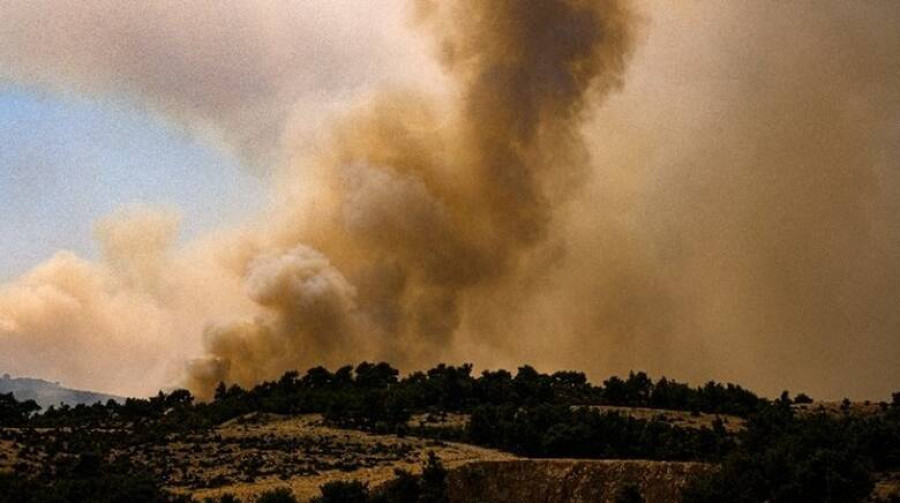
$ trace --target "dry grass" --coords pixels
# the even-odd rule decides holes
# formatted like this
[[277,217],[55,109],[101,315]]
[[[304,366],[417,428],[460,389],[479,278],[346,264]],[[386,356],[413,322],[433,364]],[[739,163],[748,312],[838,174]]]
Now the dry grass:
[[743,430],[745,426],[745,420],[739,417],[719,414],[697,413],[682,411],[620,406],[590,406],[591,409],[603,412],[615,412],[628,417],[643,420],[656,420],[668,423],[673,426],[684,428],[712,428],[716,419],[721,419],[725,430],[733,433]]
[[[194,495],[198,500],[231,492],[245,501],[253,501],[259,493],[278,487],[288,487],[303,501],[319,495],[319,486],[337,480],[361,480],[373,487],[393,478],[397,469],[418,472],[430,451],[435,453],[449,469],[469,462],[511,459],[510,455],[473,446],[417,438],[367,434],[360,431],[338,429],[326,426],[319,415],[284,417],[268,414],[252,414],[223,424],[212,430],[179,436],[169,442],[140,444],[112,451],[111,457],[125,457],[175,492]],[[6,429],[0,443],[0,471],[10,471],[16,463],[38,468],[48,456],[40,449],[61,433],[53,430],[31,430],[23,438],[16,429]]]
[[317,496],[321,485],[336,480],[362,480],[374,487],[394,477],[396,468],[417,473],[429,451],[433,451],[449,469],[469,462],[509,459],[510,455],[473,446],[394,436],[373,435],[358,431],[336,429],[325,426],[318,415],[285,418],[269,415],[224,423],[206,438],[188,443],[169,444],[165,454],[185,468],[179,476],[170,480],[169,487],[176,491],[192,493],[199,499],[230,492],[243,499],[277,487],[289,487],[302,501]]
[[801,415],[810,415],[823,412],[836,417],[848,415],[854,417],[863,417],[877,415],[885,412],[888,405],[876,402],[851,402],[846,406],[840,401],[817,401],[809,404],[796,404],[792,406],[797,413]]
[[413,428],[438,429],[448,428],[455,429],[465,428],[469,422],[470,414],[440,412],[442,413],[423,413],[413,415],[407,423],[407,425]]
[[869,500],[883,502],[892,501],[892,498],[900,498],[900,472],[888,472],[875,475],[876,483]]
[[13,441],[9,440],[0,439],[0,472],[5,472],[10,471],[18,459],[18,447]]

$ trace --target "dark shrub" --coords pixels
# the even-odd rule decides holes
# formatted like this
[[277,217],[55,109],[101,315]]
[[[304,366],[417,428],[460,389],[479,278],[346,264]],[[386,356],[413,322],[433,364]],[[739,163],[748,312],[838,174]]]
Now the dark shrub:
[[328,483],[320,487],[322,495],[312,500],[313,503],[367,503],[369,500],[369,490],[367,485],[357,481],[337,481]]
[[261,494],[257,501],[259,503],[296,503],[298,501],[291,490],[286,487],[282,487],[268,491]]
[[419,498],[419,503],[448,503],[446,475],[447,471],[443,466],[440,460],[433,452],[429,452],[427,461],[423,469],[421,487],[421,494]]
[[813,403],[813,399],[811,397],[804,393],[800,393],[795,397],[794,402],[796,404],[809,404]]
[[616,496],[615,503],[644,503],[644,499],[641,494],[640,490],[635,484],[628,484],[619,490]]

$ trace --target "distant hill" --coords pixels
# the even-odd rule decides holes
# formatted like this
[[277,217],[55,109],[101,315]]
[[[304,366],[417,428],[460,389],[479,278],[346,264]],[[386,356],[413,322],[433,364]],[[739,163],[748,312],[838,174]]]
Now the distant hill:
[[57,382],[51,382],[40,379],[23,377],[24,378],[14,378],[7,374],[3,374],[0,378],[0,393],[12,393],[19,401],[33,400],[44,409],[52,405],[66,404],[73,406],[80,404],[92,404],[99,401],[104,403],[111,399],[120,402],[124,401],[122,397],[95,392],[70,389],[63,387]]

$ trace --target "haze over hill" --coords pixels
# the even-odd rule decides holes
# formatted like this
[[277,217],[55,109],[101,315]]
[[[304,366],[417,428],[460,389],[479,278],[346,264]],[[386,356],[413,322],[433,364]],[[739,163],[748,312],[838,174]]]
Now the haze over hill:
[[0,394],[12,392],[16,399],[22,401],[33,400],[44,409],[62,404],[73,406],[80,404],[90,405],[99,402],[105,402],[112,400],[119,402],[124,401],[123,397],[89,391],[71,389],[61,386],[59,382],[51,382],[40,379],[24,377],[12,377],[8,374],[3,374],[0,378]]

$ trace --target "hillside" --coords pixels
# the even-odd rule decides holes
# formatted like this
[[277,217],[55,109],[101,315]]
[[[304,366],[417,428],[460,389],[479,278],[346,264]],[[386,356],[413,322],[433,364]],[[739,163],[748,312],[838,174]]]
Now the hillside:
[[98,402],[105,402],[109,400],[123,401],[123,397],[101,393],[65,388],[57,382],[51,382],[40,379],[24,377],[13,378],[8,374],[3,374],[0,378],[0,393],[13,393],[17,399],[21,401],[34,400],[42,409],[62,404],[73,406],[80,404],[92,404]]
[[[772,401],[733,384],[708,383],[697,388],[665,378],[654,381],[642,372],[610,378],[595,386],[579,372],[540,373],[525,365],[514,374],[500,369],[473,376],[470,365],[437,367],[403,377],[387,363],[365,363],[332,371],[317,366],[303,374],[292,372],[249,389],[219,384],[211,401],[198,401],[185,389],[148,398],[34,412],[34,406],[0,394],[0,503],[32,501],[150,502],[163,503],[257,501],[262,495],[282,489],[282,501],[308,501],[322,494],[321,503],[486,502],[544,501],[550,503],[631,501],[648,503],[811,502],[894,501],[900,470],[900,393],[890,403],[829,405],[804,398],[797,403],[786,393]],[[415,499],[427,492],[432,499]]]
[[[355,430],[339,429],[325,425],[321,416],[313,414],[294,417],[286,417],[268,414],[252,414],[229,421],[207,431],[167,437],[159,440],[111,448],[110,456],[126,458],[175,494],[191,495],[198,499],[233,494],[245,501],[252,501],[254,496],[274,488],[287,487],[303,502],[318,495],[320,485],[337,480],[362,480],[376,486],[393,478],[396,469],[418,472],[428,452],[434,452],[449,469],[475,461],[492,461],[512,459],[512,455],[475,446],[416,438],[369,434]],[[17,466],[21,469],[38,471],[51,454],[53,444],[65,438],[55,430],[44,430],[5,435],[15,440],[0,441],[0,471]]]

